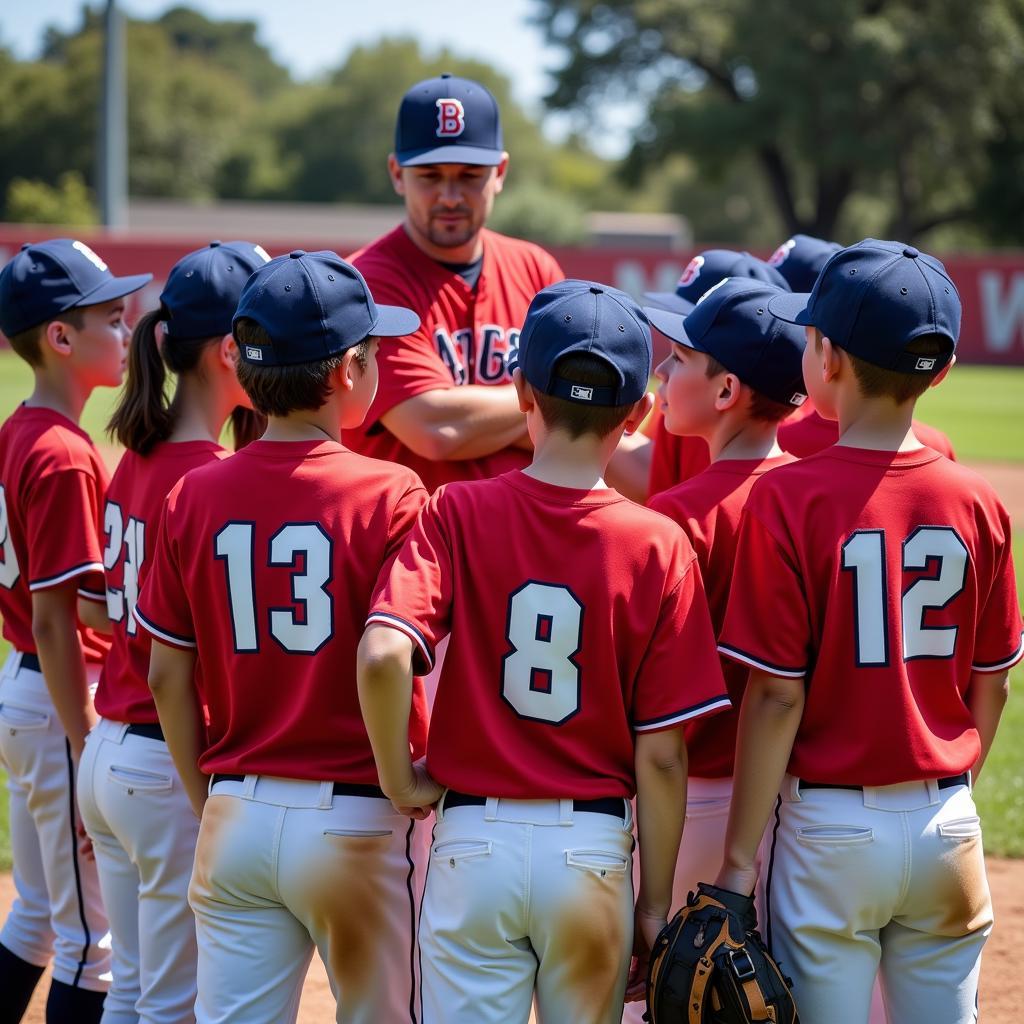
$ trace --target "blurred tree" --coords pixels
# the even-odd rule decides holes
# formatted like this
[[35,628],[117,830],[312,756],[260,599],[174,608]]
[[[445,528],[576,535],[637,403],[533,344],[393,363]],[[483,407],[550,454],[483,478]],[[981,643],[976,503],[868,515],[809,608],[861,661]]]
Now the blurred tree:
[[646,111],[623,171],[634,187],[671,155],[686,154],[706,181],[725,180],[733,166],[755,168],[784,230],[833,237],[844,232],[859,233],[852,217],[861,195],[886,202],[885,232],[910,239],[944,225],[975,218],[978,197],[1007,200],[1006,189],[1024,205],[1024,177],[997,169],[1001,143],[1020,159],[1024,143],[1017,109],[1008,116],[1006,97],[1017,96],[1024,63],[1024,2],[1020,0],[933,0],[926,4],[918,0],[808,0],[796,7],[785,0],[722,0],[714,5],[697,0],[538,0],[538,24],[566,56],[548,104],[593,120],[608,99],[638,101]]
[[37,180],[15,178],[8,186],[4,211],[4,219],[10,222],[34,223],[76,226],[93,225],[98,221],[92,196],[80,174],[72,171],[61,175],[56,187]]

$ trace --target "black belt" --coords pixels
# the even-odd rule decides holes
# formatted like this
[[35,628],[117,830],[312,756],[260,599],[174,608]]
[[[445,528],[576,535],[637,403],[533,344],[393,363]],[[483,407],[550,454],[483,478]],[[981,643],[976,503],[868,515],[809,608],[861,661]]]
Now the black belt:
[[159,723],[136,723],[134,724],[129,724],[126,730],[126,734],[138,735],[148,739],[156,740],[164,742],[165,739],[163,731]]
[[41,665],[37,654],[25,652],[20,654],[19,668],[37,672],[41,672]]
[[[849,790],[862,792],[864,787],[857,785],[850,785],[812,782],[800,779],[799,784],[800,790],[829,789]],[[958,775],[936,779],[937,787],[941,790],[969,784],[968,773],[964,772]]]
[[[387,799],[381,788],[376,785],[336,782],[333,785],[333,796],[355,796],[382,799]],[[233,781],[239,782],[244,781],[246,775],[233,773],[215,773],[212,777],[212,782],[215,786],[218,782]]]
[[[586,800],[572,800],[574,812],[586,812],[607,814],[619,818],[625,818],[625,800],[621,798],[606,797]],[[488,801],[486,797],[474,795],[448,790],[445,795],[443,805],[445,810],[459,806],[483,806]]]

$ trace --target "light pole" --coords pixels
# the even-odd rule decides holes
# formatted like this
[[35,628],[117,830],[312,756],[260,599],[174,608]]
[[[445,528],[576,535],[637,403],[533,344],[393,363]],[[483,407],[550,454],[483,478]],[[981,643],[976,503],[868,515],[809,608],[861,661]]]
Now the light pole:
[[124,50],[124,22],[115,0],[107,0],[104,16],[104,54],[97,154],[97,188],[102,224],[109,229],[122,229],[127,226],[127,137]]

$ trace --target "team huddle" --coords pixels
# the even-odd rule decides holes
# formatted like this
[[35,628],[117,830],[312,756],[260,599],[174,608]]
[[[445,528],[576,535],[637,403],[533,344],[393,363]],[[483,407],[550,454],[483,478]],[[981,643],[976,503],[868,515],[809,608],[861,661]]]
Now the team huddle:
[[[406,208],[402,226],[346,260],[329,251],[269,255],[253,242],[210,243],[174,265],[156,307],[128,328],[124,301],[152,276],[115,277],[88,245],[65,238],[27,245],[0,271],[0,328],[34,373],[35,389],[0,429],[0,613],[11,652],[0,676],[0,762],[8,776],[16,900],[0,932],[0,1024],[18,1024],[48,963],[47,1024],[279,1024],[293,1020],[314,949],[324,962],[341,1022],[559,1022],[609,1024],[642,1020],[648,962],[668,921],[698,886],[756,903],[759,930],[787,976],[804,1024],[975,1022],[981,954],[993,920],[973,788],[995,735],[1012,667],[1024,654],[1006,511],[986,481],[956,462],[945,436],[912,418],[917,398],[949,373],[960,329],[960,299],[940,260],[902,243],[867,239],[848,248],[797,235],[765,262],[745,253],[709,249],[691,261],[674,292],[635,300],[600,282],[566,280],[550,254],[483,226],[508,168],[496,102],[480,84],[446,75],[413,86],[402,101],[388,173]],[[121,385],[109,430],[125,449],[112,478],[78,418],[93,389]],[[672,344],[654,368],[652,327]],[[673,1020],[711,1021],[711,1002]],[[231,420],[235,451],[220,445]]]

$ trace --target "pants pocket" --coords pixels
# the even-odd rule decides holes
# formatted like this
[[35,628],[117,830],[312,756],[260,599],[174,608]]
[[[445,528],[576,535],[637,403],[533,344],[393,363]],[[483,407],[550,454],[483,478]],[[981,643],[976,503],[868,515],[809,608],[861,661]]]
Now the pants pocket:
[[631,859],[619,853],[597,850],[573,849],[566,851],[566,862],[568,866],[597,873],[602,877],[609,875],[625,875]]
[[807,845],[840,845],[845,846],[870,844],[873,840],[873,830],[867,827],[844,825],[823,824],[796,828],[795,833],[798,841]]
[[388,830],[380,829],[376,830],[370,829],[339,829],[327,829],[323,830],[323,835],[327,837],[358,838],[379,838],[390,837],[394,834],[393,830]]
[[454,867],[460,862],[490,856],[492,852],[492,843],[486,840],[464,839],[454,839],[443,841],[435,844],[431,851],[431,860],[443,862],[447,861],[450,867]]
[[111,764],[108,769],[107,776],[108,781],[123,788],[131,795],[136,791],[145,792],[162,792],[171,790],[174,782],[170,776],[162,773],[152,772],[133,767]]
[[10,729],[13,736],[16,730],[45,730],[50,722],[50,714],[40,709],[5,701],[0,703],[0,724]]
[[976,838],[981,836],[980,818],[974,815],[939,823],[938,828],[939,835],[944,838],[956,841]]

